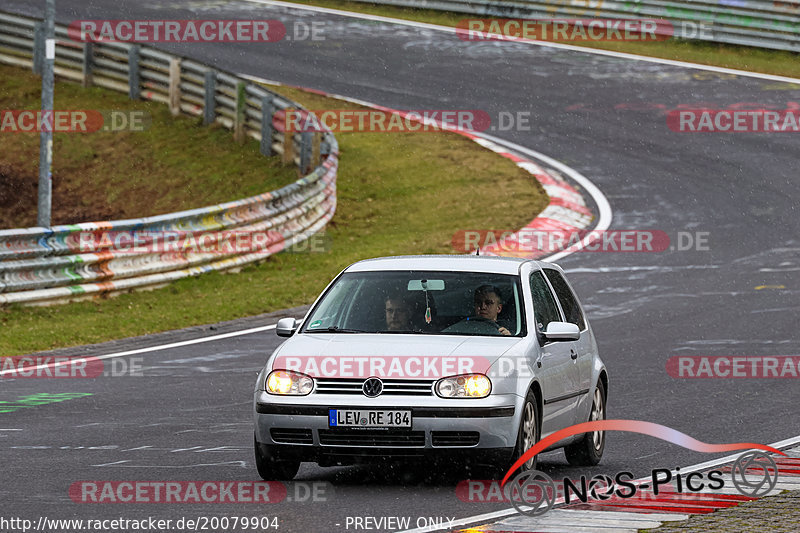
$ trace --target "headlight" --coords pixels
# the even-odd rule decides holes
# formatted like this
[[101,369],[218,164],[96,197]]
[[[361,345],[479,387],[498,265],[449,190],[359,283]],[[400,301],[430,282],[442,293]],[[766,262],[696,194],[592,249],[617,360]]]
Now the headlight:
[[446,398],[483,398],[489,395],[491,391],[491,382],[489,378],[482,374],[466,374],[444,378],[438,381],[435,386],[436,393],[441,397]]
[[273,370],[268,376],[266,380],[266,391],[272,394],[283,395],[307,395],[313,390],[313,378],[304,374],[296,372],[284,370]]

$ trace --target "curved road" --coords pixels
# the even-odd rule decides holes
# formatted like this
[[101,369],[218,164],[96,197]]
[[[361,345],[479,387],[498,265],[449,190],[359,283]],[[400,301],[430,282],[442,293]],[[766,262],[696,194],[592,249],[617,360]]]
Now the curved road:
[[[721,108],[749,102],[780,109],[800,99],[800,85],[521,44],[462,42],[450,33],[249,2],[205,0],[96,1],[58,0],[57,21],[67,23],[77,18],[113,19],[248,18],[322,22],[325,40],[253,44],[158,45],[228,70],[359,98],[398,109],[484,109],[494,118],[501,112],[530,112],[532,128],[489,132],[554,157],[590,178],[607,195],[614,212],[612,229],[661,229],[675,239],[678,232],[708,232],[708,249],[654,253],[576,253],[562,260],[587,308],[610,374],[609,417],[654,421],[713,444],[743,441],[770,443],[800,434],[796,379],[675,380],[665,373],[666,360],[674,355],[800,355],[800,274],[798,146],[797,135],[753,133],[679,133],[668,130],[664,111],[689,103]],[[466,517],[509,507],[501,504],[460,502],[454,485],[470,473],[453,469],[429,475],[406,469],[320,468],[306,463],[289,491],[294,500],[271,505],[77,505],[68,498],[68,487],[80,480],[255,480],[251,446],[251,390],[256,373],[279,339],[271,330],[118,358],[143,364],[142,377],[87,380],[3,380],[0,400],[11,401],[34,393],[90,393],[84,397],[0,414],[0,447],[4,463],[0,492],[4,515],[59,518],[174,518],[203,515],[278,516],[281,531],[345,531],[347,516],[393,516],[426,517]],[[602,464],[582,472],[568,467],[560,452],[543,456],[542,467],[554,477],[632,470],[635,474],[701,462],[712,458],[652,438],[631,434],[610,434]],[[199,335],[196,330],[63,353],[106,353]],[[4,9],[39,17],[42,13],[22,0],[5,0]],[[324,501],[305,502],[305,483],[324,482]],[[275,319],[265,318],[238,327],[271,324]]]

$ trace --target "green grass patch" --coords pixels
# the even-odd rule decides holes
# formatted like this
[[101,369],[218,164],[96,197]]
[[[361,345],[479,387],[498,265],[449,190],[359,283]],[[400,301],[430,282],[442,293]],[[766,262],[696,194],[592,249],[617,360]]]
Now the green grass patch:
[[[455,232],[466,229],[518,229],[537,215],[547,203],[547,196],[536,181],[512,162],[480,147],[462,136],[445,132],[394,133],[337,133],[341,153],[338,183],[338,203],[336,215],[327,230],[332,245],[326,253],[282,253],[234,274],[213,273],[177,282],[156,291],[127,293],[112,298],[48,307],[14,307],[0,310],[0,355],[14,355],[52,348],[84,344],[243,317],[309,303],[339,271],[351,263],[364,258],[397,254],[453,253],[450,240]],[[358,106],[286,88],[276,89],[312,109],[342,109]],[[206,160],[218,156],[198,154],[198,180]],[[164,185],[172,183],[170,175],[150,174]],[[237,147],[225,135],[225,145],[236,151]],[[172,119],[165,115],[163,127],[167,127]],[[116,157],[113,150],[106,157]],[[141,134],[144,143],[148,134]]]
[[[125,94],[99,88],[85,89],[74,83],[58,82],[55,87],[54,110],[140,111],[151,118],[151,126],[145,131],[74,133],[53,133],[53,225],[113,219],[137,218],[205,206],[254,195],[281,187],[297,179],[294,167],[281,165],[279,157],[265,158],[259,152],[258,143],[251,139],[241,145],[234,142],[232,132],[221,127],[201,127],[199,118],[182,116],[174,119],[164,104],[129,100]],[[38,180],[39,133],[4,133],[0,134],[0,228],[28,227],[36,224],[36,188]],[[0,110],[38,110],[41,106],[41,78],[24,69],[0,64]]]
[[[663,41],[641,43],[633,42],[568,42],[573,45],[689,62],[735,69],[800,78],[800,64],[797,53],[744,46],[677,39],[670,39]],[[453,27],[461,20],[469,18],[494,18],[486,16],[365,3],[346,0],[291,0],[295,3],[356,12]],[[459,39],[454,34],[453,39]]]

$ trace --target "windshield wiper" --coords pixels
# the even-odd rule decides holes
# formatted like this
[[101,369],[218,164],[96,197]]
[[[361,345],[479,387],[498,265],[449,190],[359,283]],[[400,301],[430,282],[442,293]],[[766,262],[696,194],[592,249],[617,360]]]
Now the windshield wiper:
[[315,331],[321,331],[333,333],[367,333],[366,331],[354,329],[341,328],[337,326],[329,326],[328,328],[320,330],[312,330]]

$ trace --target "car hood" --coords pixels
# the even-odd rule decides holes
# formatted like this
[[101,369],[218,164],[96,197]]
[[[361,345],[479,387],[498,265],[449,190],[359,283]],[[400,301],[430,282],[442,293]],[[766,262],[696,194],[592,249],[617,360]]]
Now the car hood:
[[374,376],[385,378],[434,379],[450,375],[473,372],[485,373],[496,360],[523,340],[517,337],[446,336],[442,335],[316,333],[294,335],[274,353],[270,363],[270,369],[290,369],[306,373],[314,377],[359,378]]

